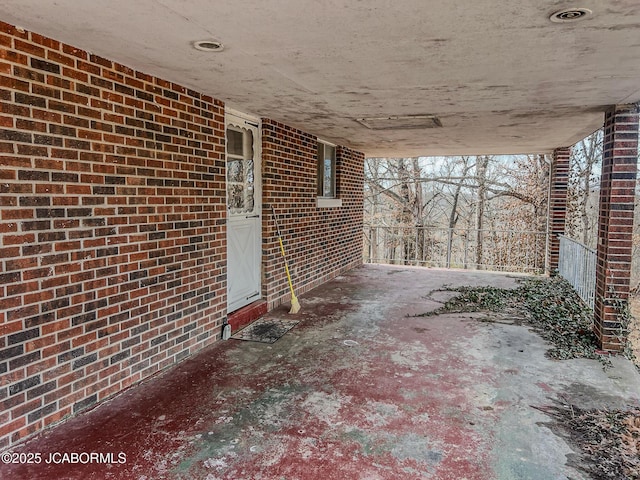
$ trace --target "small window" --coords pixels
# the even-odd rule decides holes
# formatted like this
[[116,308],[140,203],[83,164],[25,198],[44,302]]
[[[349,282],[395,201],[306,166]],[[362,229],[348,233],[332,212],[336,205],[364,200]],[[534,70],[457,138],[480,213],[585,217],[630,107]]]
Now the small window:
[[330,198],[334,198],[336,195],[336,147],[322,142],[318,142],[317,152],[318,170],[318,178],[317,193],[319,197]]
[[255,208],[254,192],[255,188],[254,165],[253,134],[251,130],[241,129],[234,127],[228,127],[226,133],[226,144],[227,154],[226,158],[227,190],[227,207],[230,214],[244,214],[254,212]]

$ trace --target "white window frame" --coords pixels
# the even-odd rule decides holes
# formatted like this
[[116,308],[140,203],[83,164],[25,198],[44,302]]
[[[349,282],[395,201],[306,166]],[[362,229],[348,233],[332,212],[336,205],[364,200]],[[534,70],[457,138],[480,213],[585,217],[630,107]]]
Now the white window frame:
[[[337,197],[337,182],[336,153],[337,149],[335,145],[325,141],[318,139],[317,144],[317,158],[317,207],[321,208],[342,207],[342,200]],[[325,195],[326,188],[324,181],[324,170],[326,155],[325,153],[328,146],[334,154],[330,157],[331,163],[331,180],[332,184],[330,188],[332,195]]]

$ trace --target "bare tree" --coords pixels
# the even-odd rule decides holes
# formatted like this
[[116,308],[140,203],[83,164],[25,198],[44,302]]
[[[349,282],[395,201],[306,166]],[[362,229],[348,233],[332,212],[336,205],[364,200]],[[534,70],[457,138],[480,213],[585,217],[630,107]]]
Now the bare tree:
[[476,268],[480,269],[482,264],[483,252],[483,235],[484,225],[485,205],[487,190],[487,173],[490,157],[486,156],[482,156],[477,159],[476,166],[477,194],[476,211]]
[[[503,235],[502,230],[517,228],[532,231],[544,230],[545,225],[548,176],[548,166],[544,156],[499,157],[482,156],[478,157],[431,157],[392,159],[367,159],[365,197],[366,213],[365,220],[367,225],[383,225],[378,229],[372,227],[368,237],[369,249],[373,258],[379,245],[383,245],[390,261],[406,264],[433,264],[449,267],[454,264],[466,267],[472,261],[481,268],[487,262],[497,266],[504,265],[527,249],[515,245],[514,240],[527,245],[531,244],[531,239],[515,239],[513,232],[508,239]],[[504,208],[512,208],[510,216]],[[543,246],[538,246],[538,251],[544,251]]]
[[[452,193],[451,207],[448,219],[448,224],[446,258],[446,267],[451,268],[451,259],[453,236],[453,232],[459,220],[460,216],[459,208],[460,199],[464,183],[460,182],[454,186],[454,189]],[[459,157],[462,169],[461,174],[462,177],[466,177],[475,165],[475,163],[471,161],[471,157],[467,156]]]
[[601,129],[579,142],[573,147],[570,163],[566,225],[566,231],[569,236],[588,246],[595,247],[597,232],[597,222],[598,210],[596,193],[599,187],[599,166],[602,160],[603,134]]

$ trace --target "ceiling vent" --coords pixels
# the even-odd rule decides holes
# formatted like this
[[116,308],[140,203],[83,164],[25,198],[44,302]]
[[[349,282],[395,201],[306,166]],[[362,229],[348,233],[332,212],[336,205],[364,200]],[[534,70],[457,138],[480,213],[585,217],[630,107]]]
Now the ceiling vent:
[[552,22],[559,23],[567,23],[579,21],[587,18],[591,16],[593,12],[586,8],[569,8],[558,11],[554,13],[549,17]]
[[435,115],[405,115],[401,116],[368,117],[355,119],[360,123],[367,128],[374,130],[389,130],[412,129],[421,129],[443,127],[441,122]]

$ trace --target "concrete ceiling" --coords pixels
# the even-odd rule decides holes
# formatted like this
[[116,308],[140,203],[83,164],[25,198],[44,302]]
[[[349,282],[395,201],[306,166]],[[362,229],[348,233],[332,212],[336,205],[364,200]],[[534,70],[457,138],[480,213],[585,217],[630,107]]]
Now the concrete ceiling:
[[[548,152],[557,147],[571,145],[601,126],[608,105],[640,102],[640,0],[483,0],[242,0],[226,1],[194,0],[3,0],[0,6],[0,20],[58,39],[96,54],[214,96],[235,109],[285,122],[328,140],[364,151],[369,156],[396,156]],[[548,16],[566,7],[592,9],[593,15],[576,23],[553,23]],[[192,47],[194,41],[213,39],[225,44],[222,53],[200,52]],[[435,115],[439,121],[434,122],[425,115]]]

